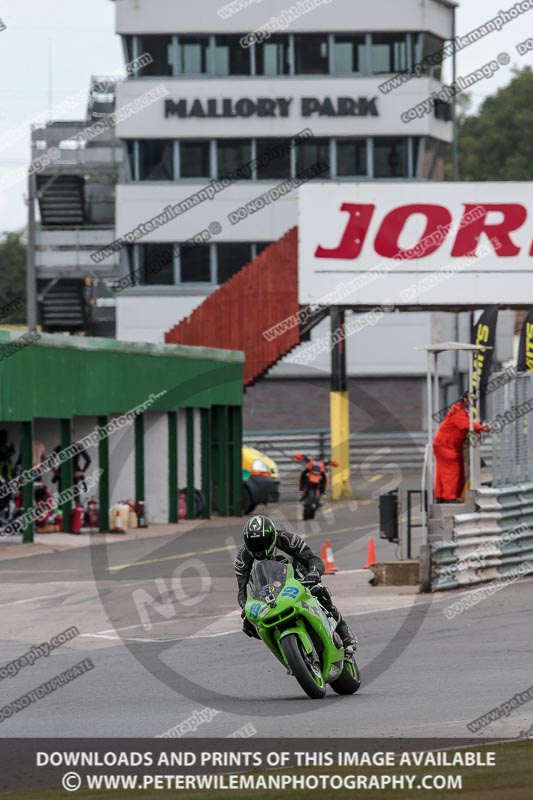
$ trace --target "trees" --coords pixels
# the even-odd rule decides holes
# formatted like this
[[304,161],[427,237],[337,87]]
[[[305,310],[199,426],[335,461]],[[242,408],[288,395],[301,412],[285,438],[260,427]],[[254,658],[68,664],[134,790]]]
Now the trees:
[[459,179],[469,181],[497,180],[533,181],[533,73],[529,66],[521,70],[514,70],[514,76],[510,83],[483,102],[477,114],[468,115],[468,102],[463,102],[458,109],[459,141]]
[[[26,249],[22,231],[14,232],[4,232],[0,237],[0,325],[11,324],[23,324],[26,318],[25,301]],[[7,314],[4,309],[14,301],[21,301],[14,304],[16,309]]]

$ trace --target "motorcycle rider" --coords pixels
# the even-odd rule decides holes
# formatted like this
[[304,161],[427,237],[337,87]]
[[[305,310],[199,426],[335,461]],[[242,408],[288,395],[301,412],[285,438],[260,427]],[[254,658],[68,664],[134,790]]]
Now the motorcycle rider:
[[[303,502],[307,494],[309,470],[309,461],[308,463],[301,472],[299,478],[300,501]],[[321,496],[325,494],[327,477],[324,469],[321,469],[320,476],[320,480],[318,488]]]
[[333,617],[337,622],[336,630],[346,649],[356,650],[357,639],[333,603],[331,591],[320,583],[321,577],[325,570],[324,562],[316,555],[300,536],[282,529],[278,530],[268,516],[256,515],[247,520],[243,528],[244,544],[237,553],[234,564],[238,587],[238,602],[242,610],[243,632],[250,637],[260,638],[255,627],[245,616],[244,608],[247,598],[247,586],[255,558],[261,560],[275,557],[276,549],[287,555],[292,557],[295,576],[303,585],[307,586],[320,603]]

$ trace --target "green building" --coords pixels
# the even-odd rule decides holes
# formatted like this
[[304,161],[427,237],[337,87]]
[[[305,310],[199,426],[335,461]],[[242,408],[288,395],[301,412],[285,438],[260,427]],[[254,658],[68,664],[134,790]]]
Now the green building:
[[[187,487],[187,517],[194,516],[194,488],[201,489],[206,500],[204,514],[207,519],[213,511],[221,515],[240,515],[242,500],[241,455],[242,437],[243,353],[236,351],[181,346],[120,342],[110,339],[30,334],[18,338],[8,331],[0,331],[0,428],[4,428],[15,447],[15,461],[20,450],[24,475],[34,466],[36,452],[44,450],[50,457],[55,447],[67,448],[81,440],[91,460],[86,476],[96,475],[101,531],[107,531],[109,506],[125,500],[145,501],[150,522],[178,522],[178,488]],[[59,464],[61,487],[73,486],[73,461],[70,457]],[[30,512],[34,505],[32,480],[22,486],[24,510]],[[69,530],[72,500],[62,502],[64,530]],[[33,541],[33,524],[26,524],[23,541]],[[51,470],[43,477],[51,490]]]

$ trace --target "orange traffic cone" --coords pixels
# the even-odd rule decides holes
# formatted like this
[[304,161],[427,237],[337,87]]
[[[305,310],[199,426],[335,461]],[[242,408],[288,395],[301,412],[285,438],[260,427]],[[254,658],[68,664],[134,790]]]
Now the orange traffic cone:
[[370,537],[368,547],[368,553],[367,562],[364,567],[364,569],[368,569],[376,563],[376,557],[374,541],[373,537]]
[[335,565],[332,548],[331,542],[332,541],[328,539],[322,546],[321,551],[321,560],[325,563],[326,567],[324,575],[333,574],[338,571]]

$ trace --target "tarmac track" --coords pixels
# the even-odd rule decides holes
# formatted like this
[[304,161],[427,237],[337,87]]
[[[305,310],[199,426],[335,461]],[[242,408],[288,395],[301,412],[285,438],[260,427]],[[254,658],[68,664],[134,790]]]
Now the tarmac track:
[[[260,642],[243,637],[235,604],[235,586],[231,563],[240,531],[216,520],[187,533],[46,555],[0,561],[1,648],[3,664],[75,624],[82,634],[12,677],[0,680],[2,706],[88,656],[95,669],[0,723],[0,736],[156,736],[187,720],[195,710],[210,706],[221,712],[198,727],[195,736],[226,736],[250,722],[260,736],[308,737],[471,736],[467,723],[532,685],[533,650],[531,616],[533,581],[525,579],[512,584],[449,621],[443,609],[460,596],[457,592],[421,597],[408,589],[394,590],[370,587],[363,567],[369,535],[375,535],[379,558],[394,558],[394,546],[376,537],[376,488],[367,486],[356,509],[345,502],[306,529],[296,522],[296,506],[287,500],[272,513],[279,521],[305,532],[316,550],[329,536],[341,572],[326,579],[360,639],[358,658],[364,682],[356,696],[338,698],[330,689],[324,701],[310,701]],[[529,702],[483,729],[478,736],[514,737],[531,725],[533,704]]]

